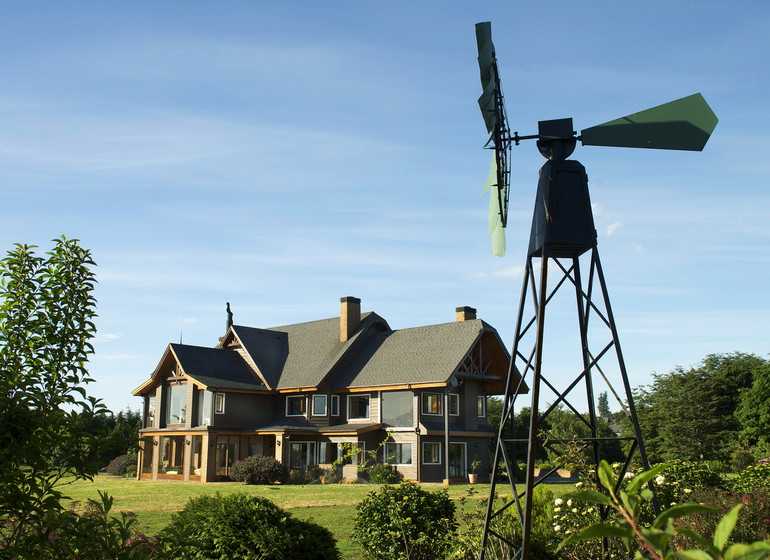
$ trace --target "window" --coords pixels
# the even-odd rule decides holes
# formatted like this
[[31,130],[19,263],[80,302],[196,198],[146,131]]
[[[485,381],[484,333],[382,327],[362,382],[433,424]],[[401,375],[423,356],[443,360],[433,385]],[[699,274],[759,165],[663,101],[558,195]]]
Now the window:
[[166,392],[166,424],[183,424],[186,419],[186,403],[187,387],[185,384],[169,385]]
[[306,405],[307,399],[303,396],[290,396],[286,398],[286,416],[305,416],[306,412]]
[[397,465],[412,465],[412,443],[385,443],[385,453],[384,462],[388,464]]
[[213,396],[214,394],[210,391],[202,390],[198,392],[198,406],[197,425],[204,426],[212,425]]
[[340,399],[339,395],[332,395],[331,398],[331,415],[334,416],[339,416],[340,414],[340,409],[339,411],[340,403]]
[[370,409],[369,405],[370,397],[369,395],[352,395],[348,397],[348,419],[355,419],[359,420],[363,419],[368,420],[370,417]]
[[147,404],[145,420],[145,427],[153,427],[155,422],[155,416],[156,396],[147,396]]
[[215,414],[224,414],[225,410],[225,393],[215,393]]
[[338,444],[332,443],[322,442],[318,442],[318,464],[330,464],[337,460],[338,456]]
[[395,391],[391,392],[383,392],[381,401],[382,411],[382,422],[393,427],[414,427],[413,412],[413,393],[410,391]]
[[312,414],[315,416],[325,416],[327,413],[327,395],[314,395],[312,400],[313,406]]
[[183,475],[184,464],[183,464],[185,452],[185,436],[162,436],[160,439],[160,450],[158,454],[158,474]]
[[441,403],[443,394],[438,393],[422,393],[422,413],[428,415],[442,415],[442,410]]
[[305,470],[309,467],[315,464],[315,442],[292,442],[290,449],[290,467],[293,469]]
[[198,435],[195,435],[190,438],[191,449],[189,458],[190,462],[189,469],[190,476],[200,476],[202,463],[202,436]]
[[449,393],[449,414],[453,416],[459,416],[459,395],[454,393]]
[[231,468],[234,462],[240,458],[239,453],[240,436],[228,436],[218,435],[216,440],[215,455],[215,460],[216,474],[219,476],[229,476]]
[[478,417],[486,417],[486,396],[477,396],[477,413]]
[[441,444],[437,442],[423,442],[422,463],[425,464],[441,464]]

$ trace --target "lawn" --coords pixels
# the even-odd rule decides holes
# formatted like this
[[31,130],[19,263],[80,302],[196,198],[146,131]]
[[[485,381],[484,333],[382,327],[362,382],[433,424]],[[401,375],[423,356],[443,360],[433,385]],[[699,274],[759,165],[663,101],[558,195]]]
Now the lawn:
[[[173,514],[182,509],[189,498],[207,494],[243,492],[252,495],[268,498],[297,517],[303,519],[311,519],[330,530],[336,539],[343,558],[347,560],[357,560],[362,558],[362,550],[350,542],[357,505],[369,491],[377,489],[375,485],[360,484],[251,486],[232,482],[203,484],[172,481],[141,481],[104,475],[98,475],[93,482],[77,481],[66,485],[60,489],[75,502],[74,509],[81,509],[83,503],[89,499],[98,497],[98,491],[106,492],[114,497],[113,512],[132,512],[136,515],[140,529],[148,535],[155,535],[170,521]],[[466,484],[448,486],[449,496],[455,501],[467,495],[471,486]],[[478,484],[473,487],[477,492],[468,499],[475,502],[487,497],[490,485]],[[555,484],[547,486],[557,496],[575,488],[570,484]],[[442,484],[422,484],[423,488],[430,490],[443,488]],[[503,495],[510,493],[507,485],[498,485],[498,494]]]

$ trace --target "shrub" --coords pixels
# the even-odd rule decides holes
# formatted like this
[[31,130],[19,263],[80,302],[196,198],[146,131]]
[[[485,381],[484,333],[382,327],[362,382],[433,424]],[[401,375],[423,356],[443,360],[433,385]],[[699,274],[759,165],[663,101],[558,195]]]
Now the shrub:
[[284,476],[284,469],[282,463],[273,457],[261,455],[254,455],[233,463],[230,473],[230,478],[237,481],[244,482],[248,484],[271,484],[275,482],[282,481]]
[[429,493],[410,481],[394,486],[383,486],[379,491],[373,490],[357,505],[357,514],[351,539],[363,546],[365,558],[373,560],[386,560],[408,558],[412,560],[429,560],[445,558],[450,551],[457,526],[454,515],[454,507],[445,488]]
[[373,484],[396,484],[400,482],[401,478],[398,472],[389,465],[381,463],[378,463],[368,469],[369,482]]
[[129,469],[133,468],[133,473],[136,474],[136,467],[138,456],[135,454],[126,454],[115,458],[110,462],[106,468],[107,473],[114,476],[127,476]]
[[734,472],[740,472],[757,461],[752,452],[746,449],[737,449],[732,454],[731,459]]
[[206,560],[215,559],[245,559],[276,560],[281,559],[338,560],[340,556],[331,532],[311,521],[298,520],[267,499],[243,494],[223,495],[203,496],[190,500],[181,512],[174,516],[169,526],[164,530],[164,534],[184,534],[187,541],[184,557],[188,559]]
[[736,492],[747,493],[759,489],[770,490],[770,463],[766,462],[758,462],[758,463],[747,467],[737,475],[733,482],[733,488]]

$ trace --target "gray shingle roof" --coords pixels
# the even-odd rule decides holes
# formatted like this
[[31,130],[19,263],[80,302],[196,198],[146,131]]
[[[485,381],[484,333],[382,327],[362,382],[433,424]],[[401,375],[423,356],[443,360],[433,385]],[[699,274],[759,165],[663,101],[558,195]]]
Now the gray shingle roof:
[[252,372],[241,356],[236,351],[179,344],[170,344],[171,349],[177,358],[185,374],[189,377],[210,388],[237,390],[266,390],[266,388]]
[[391,331],[375,334],[353,361],[335,381],[335,388],[430,383],[444,383],[450,377],[486,327],[491,328],[480,319],[441,324]]

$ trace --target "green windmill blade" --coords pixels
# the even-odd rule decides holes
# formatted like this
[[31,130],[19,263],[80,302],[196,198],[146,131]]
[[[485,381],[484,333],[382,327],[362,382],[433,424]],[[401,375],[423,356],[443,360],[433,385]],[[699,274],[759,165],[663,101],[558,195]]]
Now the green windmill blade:
[[626,147],[698,151],[702,150],[718,122],[717,118],[701,94],[697,93],[680,99],[582,130],[580,138],[583,145]]

